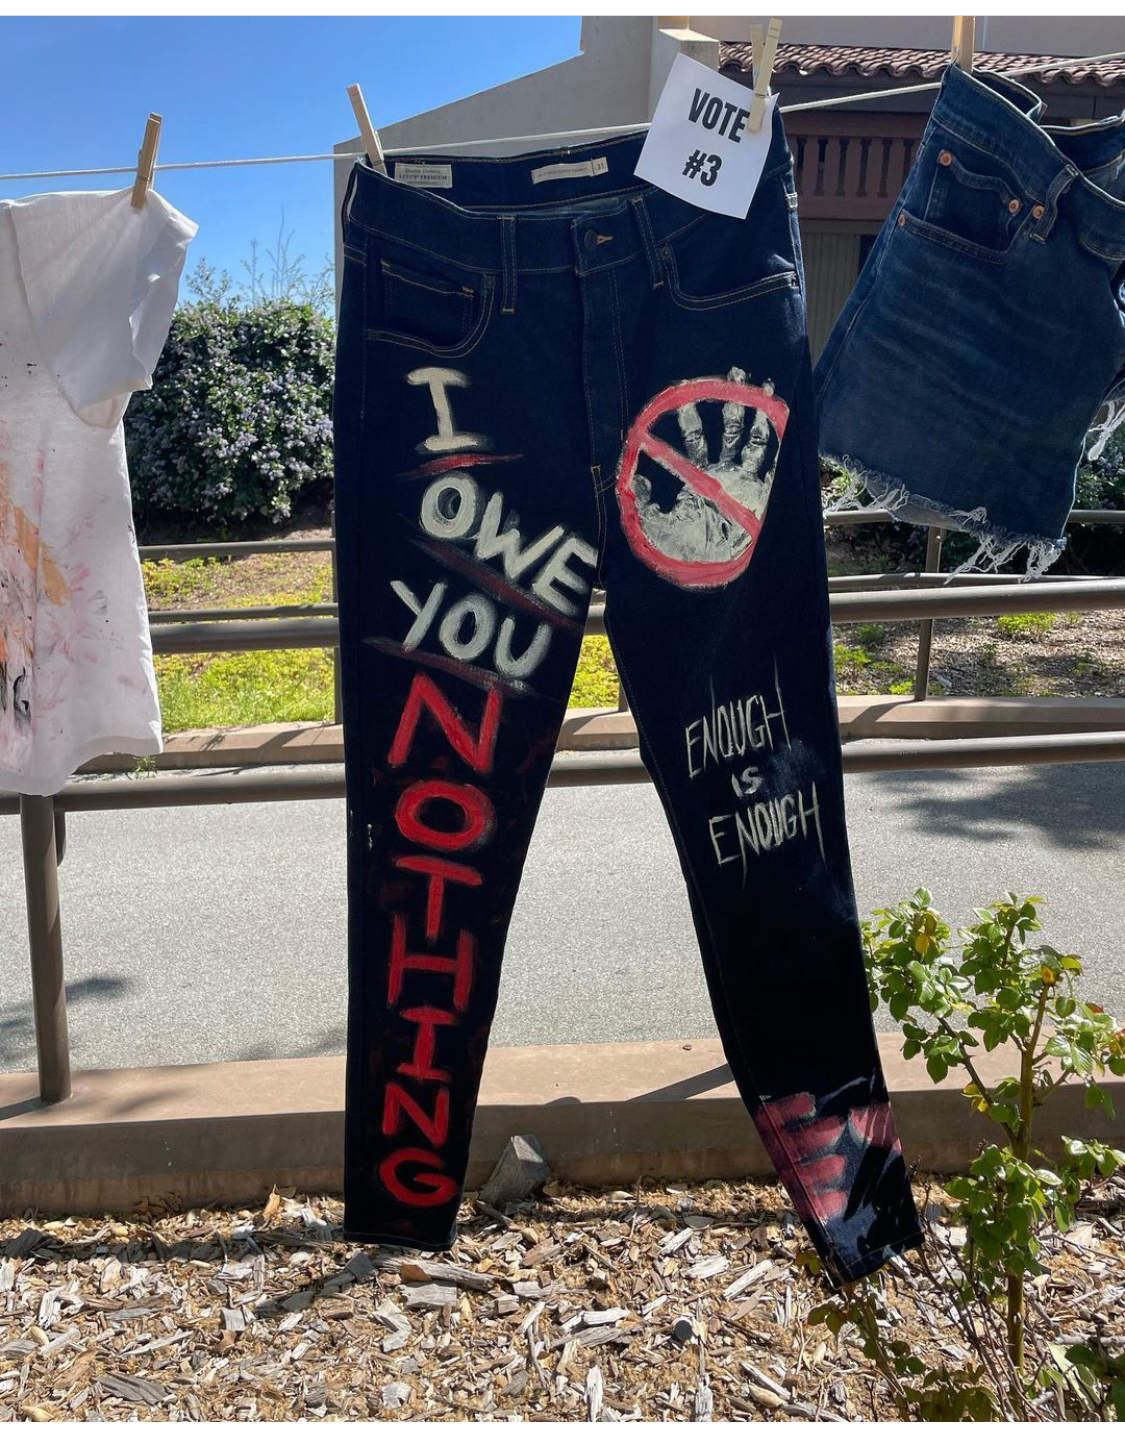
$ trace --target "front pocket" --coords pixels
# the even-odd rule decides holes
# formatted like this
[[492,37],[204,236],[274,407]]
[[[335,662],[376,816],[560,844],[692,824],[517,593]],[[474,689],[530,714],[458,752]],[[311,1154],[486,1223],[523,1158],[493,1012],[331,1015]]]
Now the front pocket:
[[429,344],[452,347],[463,341],[470,328],[476,291],[467,284],[460,284],[410,269],[382,258],[380,266],[381,309],[379,326],[389,331],[414,336]]
[[914,213],[910,204],[904,211],[908,221],[922,237],[946,236],[953,246],[995,257],[1007,253],[1027,218],[1031,202],[999,160],[983,152],[960,157],[951,146],[953,141],[939,141],[932,162],[932,174],[922,213]]
[[686,309],[703,310],[726,307],[781,289],[797,289],[800,281],[795,270],[787,269],[767,275],[738,288],[712,293],[697,293],[686,291],[685,281],[681,276],[674,251],[668,244],[661,251],[669,293],[675,303]]

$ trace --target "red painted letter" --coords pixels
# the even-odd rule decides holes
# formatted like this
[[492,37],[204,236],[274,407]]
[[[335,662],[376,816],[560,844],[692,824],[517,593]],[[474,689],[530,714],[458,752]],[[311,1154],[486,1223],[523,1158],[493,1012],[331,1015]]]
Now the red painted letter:
[[426,937],[432,942],[440,932],[445,883],[449,881],[477,888],[482,882],[481,874],[468,866],[433,856],[402,856],[395,859],[395,866],[430,876],[430,881],[427,898],[426,921]]
[[397,1150],[383,1159],[379,1166],[379,1176],[391,1195],[401,1202],[414,1207],[431,1207],[445,1203],[456,1197],[459,1191],[457,1183],[445,1173],[418,1173],[413,1177],[417,1187],[407,1187],[398,1176],[400,1167],[408,1161],[432,1169],[441,1169],[442,1161],[439,1155],[429,1150],[404,1148]]
[[475,771],[486,775],[492,767],[497,732],[503,701],[501,692],[494,688],[488,692],[478,734],[475,741],[467,725],[431,678],[423,673],[416,673],[413,680],[388,757],[390,766],[400,766],[407,760],[422,710],[428,710],[456,753]]
[[[474,786],[437,780],[415,782],[402,793],[395,810],[395,819],[401,833],[408,840],[440,850],[461,850],[477,844],[491,832],[494,822],[494,810],[488,796]],[[459,806],[464,823],[459,831],[445,831],[426,824],[421,817],[422,808],[431,800],[445,800]]]
[[418,1025],[412,1062],[399,1065],[397,1072],[425,1081],[449,1082],[449,1072],[434,1067],[433,1058],[436,1047],[436,1026],[449,1026],[456,1022],[454,1014],[448,1011],[426,1006],[413,1008],[402,1011],[402,1018]]
[[436,1092],[433,1115],[427,1114],[415,1099],[395,1082],[387,1085],[383,1114],[382,1131],[386,1136],[394,1136],[400,1133],[403,1121],[402,1115],[406,1115],[432,1144],[439,1149],[447,1141],[449,1126],[450,1096],[448,1088],[439,1088]]
[[406,917],[399,912],[394,912],[391,956],[388,980],[388,1001],[390,1006],[396,1005],[401,995],[404,976],[408,970],[418,970],[451,976],[454,982],[453,995],[454,1008],[459,1012],[464,1012],[468,1005],[474,970],[475,942],[471,934],[463,930],[458,933],[456,957],[452,958],[433,954],[409,952],[407,948]]

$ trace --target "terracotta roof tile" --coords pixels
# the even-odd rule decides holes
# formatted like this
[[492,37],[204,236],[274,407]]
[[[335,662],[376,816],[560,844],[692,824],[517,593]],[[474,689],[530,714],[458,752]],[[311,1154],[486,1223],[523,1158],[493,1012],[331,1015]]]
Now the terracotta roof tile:
[[[920,81],[939,78],[949,61],[949,51],[812,44],[783,44],[779,45],[774,69],[810,75],[818,73],[867,79],[886,77]],[[1043,84],[1062,83],[1076,84],[1093,82],[1108,88],[1125,82],[1125,58],[1093,64],[1063,56],[978,52],[973,62],[977,69],[1008,71],[1051,61],[1051,67],[1026,78]],[[720,42],[720,69],[751,71],[752,47],[746,42]]]

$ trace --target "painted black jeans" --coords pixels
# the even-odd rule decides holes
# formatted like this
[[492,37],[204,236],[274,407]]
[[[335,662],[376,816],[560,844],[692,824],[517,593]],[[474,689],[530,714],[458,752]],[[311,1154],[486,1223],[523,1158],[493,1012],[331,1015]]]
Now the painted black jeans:
[[503,160],[418,156],[389,178],[357,164],[343,209],[345,264],[336,377],[336,513],[347,784],[350,988],[345,1159],[345,1231],[352,1238],[441,1250],[452,1242],[508,923],[574,674],[593,586],[605,587],[607,631],[683,869],[717,1023],[737,1087],[832,1278],[854,1280],[918,1241],[918,1224],[873,1035],[850,872],[833,683],[815,429],[791,159],[778,120],[764,174],[745,222],[703,212],[634,178],[641,136]]

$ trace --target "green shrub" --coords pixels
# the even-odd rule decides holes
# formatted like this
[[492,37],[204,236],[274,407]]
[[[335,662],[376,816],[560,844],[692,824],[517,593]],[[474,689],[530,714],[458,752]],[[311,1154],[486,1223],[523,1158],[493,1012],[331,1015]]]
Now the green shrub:
[[[849,1323],[859,1332],[863,1348],[887,1381],[903,1419],[1022,1420],[1041,1392],[1054,1389],[1065,1406],[1065,1420],[1125,1414],[1125,1366],[1096,1339],[1063,1344],[1055,1326],[1037,1327],[1028,1283],[1049,1273],[1041,1258],[1048,1229],[1068,1232],[1090,1187],[1113,1176],[1125,1165],[1125,1153],[1098,1141],[1062,1137],[1062,1157],[1051,1157],[1039,1147],[1038,1110],[1068,1083],[1084,1086],[1085,1105],[1114,1113],[1105,1077],[1125,1075],[1125,1032],[1103,1008],[1079,996],[1082,960],[1032,940],[1041,927],[1037,899],[1011,895],[974,914],[974,922],[955,935],[923,889],[892,908],[877,910],[863,927],[873,1008],[883,1003],[901,1030],[903,1058],[922,1060],[934,1084],[952,1075],[963,1082],[962,1093],[997,1141],[986,1143],[965,1174],[946,1184],[967,1239],[959,1273],[933,1283],[935,1297],[956,1311],[957,1325],[974,1327],[975,1350],[989,1353],[988,1328],[995,1303],[999,1307],[1004,1342],[973,1367],[927,1369],[907,1343],[890,1335],[876,1281],[850,1289],[812,1311],[808,1319],[837,1331]],[[991,1078],[981,1056],[998,1048],[1008,1052],[1010,1073]]]
[[288,517],[297,495],[328,499],[331,482],[331,397],[333,374],[333,327],[330,319],[312,307],[281,299],[250,304],[211,299],[179,308],[149,391],[137,395],[126,413],[125,430],[135,507],[140,515],[173,514],[228,530],[255,518],[278,523]]
[[868,650],[873,650],[882,646],[888,637],[885,627],[879,623],[870,622],[857,624],[854,630],[854,637],[860,646]]
[[997,628],[1001,635],[1008,639],[1017,640],[1032,640],[1051,631],[1056,624],[1057,616],[1053,613],[1022,613],[998,616],[995,620]]

